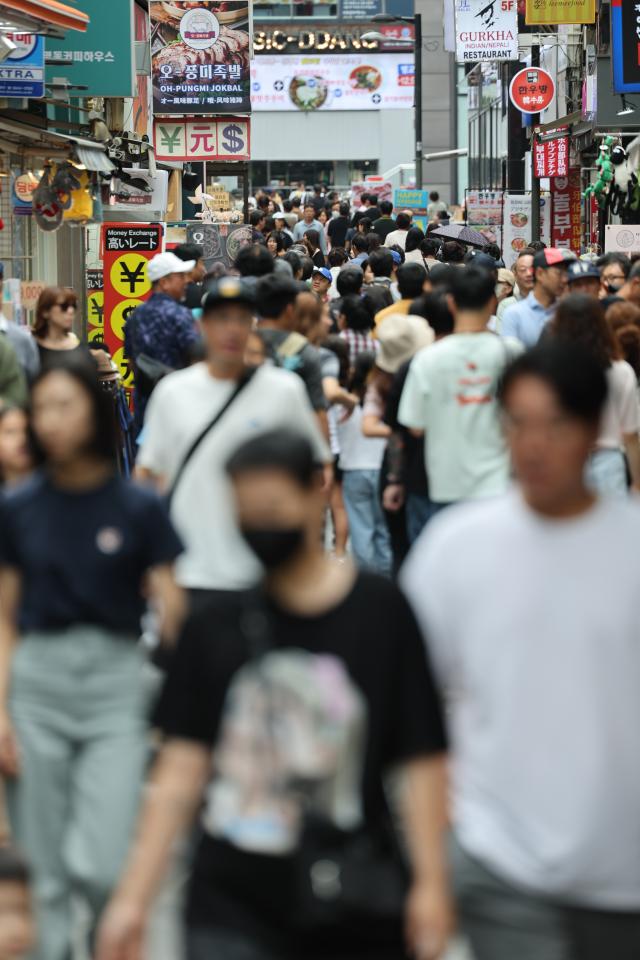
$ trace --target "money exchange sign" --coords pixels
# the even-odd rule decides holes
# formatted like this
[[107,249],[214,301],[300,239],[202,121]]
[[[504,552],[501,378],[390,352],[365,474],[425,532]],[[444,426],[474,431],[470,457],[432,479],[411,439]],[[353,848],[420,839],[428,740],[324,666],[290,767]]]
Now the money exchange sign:
[[229,117],[225,119],[211,117],[203,117],[199,119],[161,120],[154,120],[154,145],[156,158],[160,160],[197,161],[208,160],[212,161],[229,160],[247,161],[250,157],[250,121],[246,118]]
[[103,263],[103,277],[104,341],[120,371],[125,388],[132,388],[133,376],[129,363],[124,356],[124,328],[131,313],[147,299],[151,292],[151,285],[147,273],[147,262],[162,249],[162,227],[158,224],[119,223],[115,224],[103,224],[102,231]]

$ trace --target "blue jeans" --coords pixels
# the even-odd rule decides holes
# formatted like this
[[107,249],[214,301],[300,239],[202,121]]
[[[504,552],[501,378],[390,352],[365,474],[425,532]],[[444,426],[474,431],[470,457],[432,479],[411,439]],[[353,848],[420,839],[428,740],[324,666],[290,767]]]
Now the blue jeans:
[[428,522],[436,512],[436,508],[430,500],[428,496],[419,494],[409,494],[406,504],[407,535],[411,544],[415,542]]
[[359,566],[387,575],[391,574],[392,564],[392,556],[389,535],[382,508],[379,491],[380,473],[376,470],[347,470],[343,476],[343,497],[348,517],[352,552]]

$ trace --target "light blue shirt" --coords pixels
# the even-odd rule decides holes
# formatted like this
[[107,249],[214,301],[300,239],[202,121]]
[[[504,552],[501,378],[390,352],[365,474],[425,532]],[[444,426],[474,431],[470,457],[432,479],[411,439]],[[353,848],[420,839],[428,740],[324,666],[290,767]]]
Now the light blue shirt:
[[527,348],[535,345],[538,341],[545,326],[552,316],[555,310],[555,304],[548,308],[543,307],[535,297],[532,290],[526,298],[509,306],[502,316],[500,334],[504,337],[516,338]]
[[293,232],[293,237],[295,242],[302,241],[304,235],[308,230],[313,229],[318,230],[320,237],[320,247],[325,257],[327,252],[326,245],[326,239],[323,226],[318,220],[314,219],[309,225],[303,220],[298,222],[295,226]]

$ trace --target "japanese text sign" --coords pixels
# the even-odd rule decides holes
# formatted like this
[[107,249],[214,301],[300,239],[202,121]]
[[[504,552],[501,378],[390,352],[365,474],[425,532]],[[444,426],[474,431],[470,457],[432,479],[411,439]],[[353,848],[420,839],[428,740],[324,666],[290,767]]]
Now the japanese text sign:
[[640,4],[629,0],[612,0],[611,7],[611,37],[612,51],[611,58],[613,66],[613,85],[615,93],[635,93],[640,92]]
[[580,173],[579,169],[570,169],[568,177],[557,177],[553,179],[552,186],[551,244],[555,247],[570,249],[579,254],[581,250],[581,202]]
[[87,340],[100,342],[104,341],[104,305],[103,270],[89,269],[86,273],[87,326]]
[[526,25],[583,24],[595,23],[595,0],[526,0]]
[[0,65],[0,97],[33,98],[44,98],[44,37],[32,34],[7,34],[8,38],[17,46]]
[[71,85],[86,87],[81,96],[130,97],[136,92],[133,0],[83,0],[81,9],[89,15],[90,19],[86,32],[68,31],[63,39],[47,39],[47,79],[50,83],[55,78],[66,78]]
[[455,0],[456,61],[463,63],[479,61],[499,60],[506,61],[519,59],[518,44],[517,0]]
[[171,4],[156,0],[150,0],[153,107],[155,115],[207,115],[225,113],[250,112],[250,56],[251,4],[246,0],[227,0],[223,3],[202,0],[197,6],[185,0],[174,0]]
[[546,71],[536,67],[530,67],[517,72],[510,83],[510,99],[517,109],[526,114],[533,114],[541,112],[548,108],[555,98],[555,82],[552,76]]
[[534,145],[534,175],[539,178],[566,177],[569,171],[569,136],[563,136],[542,142],[536,141]]
[[235,160],[246,161],[250,159],[250,121],[246,118],[229,117],[225,119],[208,118],[173,120],[154,120],[154,142],[156,159],[161,160],[203,161]]
[[147,272],[147,262],[162,250],[162,229],[160,224],[119,223],[115,224],[103,224],[102,231],[103,263],[103,279],[104,341],[120,370],[124,386],[130,388],[134,379],[129,363],[124,356],[124,328],[131,313],[147,299],[151,292],[151,284]]

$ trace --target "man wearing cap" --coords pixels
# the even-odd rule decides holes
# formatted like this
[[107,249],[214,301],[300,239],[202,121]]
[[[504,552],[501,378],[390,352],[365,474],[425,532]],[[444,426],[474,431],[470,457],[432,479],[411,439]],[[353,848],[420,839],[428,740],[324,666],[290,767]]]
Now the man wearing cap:
[[196,265],[195,260],[183,261],[169,251],[156,255],[148,264],[148,276],[152,286],[152,293],[148,300],[130,315],[125,325],[124,354],[132,363],[136,379],[134,394],[134,427],[137,434],[141,430],[148,399],[158,380],[164,374],[185,366],[200,340],[191,311],[180,303],[184,296],[188,276]]
[[600,272],[598,268],[594,263],[588,261],[578,260],[569,264],[567,271],[567,278],[570,292],[586,294],[598,299],[601,287]]
[[0,336],[15,353],[18,362],[28,381],[33,380],[38,373],[40,368],[39,354],[35,338],[27,327],[19,326],[7,318],[2,311],[2,302],[4,271],[4,265],[0,262]]
[[328,292],[333,280],[333,276],[330,270],[325,267],[316,267],[313,271],[311,285],[314,292],[323,303],[328,301]]
[[557,301],[566,288],[568,261],[564,251],[558,248],[549,247],[537,252],[533,258],[534,278],[533,288],[525,299],[510,306],[502,315],[500,332],[503,337],[512,337],[517,339],[526,347],[532,347],[537,343],[544,328],[553,315]]
[[[327,464],[331,457],[322,437],[301,380],[289,371],[264,363],[249,377],[243,361],[256,310],[254,288],[242,277],[223,277],[211,286],[203,301],[202,327],[207,359],[162,379],[149,402],[137,471],[140,479],[153,479],[161,489],[172,490],[171,515],[186,548],[177,565],[177,580],[190,591],[193,607],[208,601],[212,591],[237,591],[256,583],[260,574],[259,564],[241,536],[236,523],[233,495],[225,467],[230,456],[244,441],[260,433],[283,427],[303,434],[311,442],[319,465]],[[203,437],[182,469],[184,462],[198,437]]]

